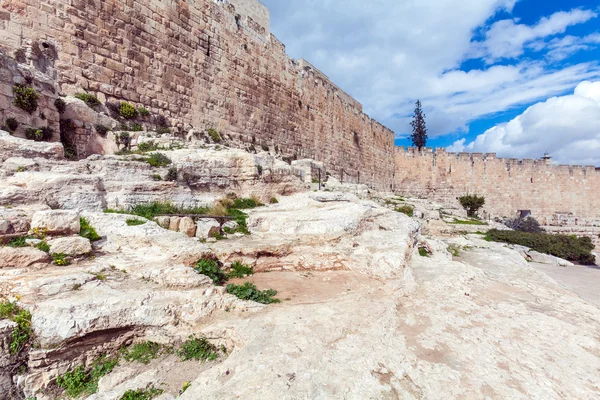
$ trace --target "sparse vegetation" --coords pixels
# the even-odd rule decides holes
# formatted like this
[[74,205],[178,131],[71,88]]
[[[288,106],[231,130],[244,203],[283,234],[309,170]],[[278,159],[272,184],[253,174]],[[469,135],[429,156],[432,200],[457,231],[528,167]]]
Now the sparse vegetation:
[[459,257],[460,253],[460,250],[458,246],[456,245],[449,245],[447,249],[450,254],[455,257]]
[[429,252],[426,248],[422,247],[419,247],[418,250],[420,256],[423,257],[430,257],[430,253]]
[[78,93],[74,95],[74,97],[83,101],[91,108],[93,108],[101,104],[100,100],[95,96],[91,94],[87,93]]
[[103,356],[93,362],[90,369],[86,371],[86,369],[81,365],[73,369],[58,377],[56,381],[57,386],[63,389],[68,396],[74,398],[83,395],[90,395],[97,392],[99,379],[112,371],[118,363],[118,358],[109,358]]
[[166,178],[167,181],[171,181],[173,182],[177,181],[178,177],[178,171],[176,167],[173,167],[169,168]]
[[158,150],[160,148],[159,147],[154,140],[150,140],[152,141],[143,142],[138,144],[138,151],[142,153]]
[[227,275],[221,268],[220,263],[216,259],[208,258],[201,258],[196,264],[194,268],[197,272],[208,277],[213,280],[215,285],[223,285],[228,279]]
[[507,227],[517,231],[535,233],[539,233],[544,232],[539,223],[535,218],[531,217],[521,218],[507,219],[504,223]]
[[126,210],[122,209],[120,210],[108,209],[103,212],[107,213],[128,214],[142,217],[151,220],[155,217],[160,215],[179,214],[206,214],[208,210],[206,207],[182,207],[169,202],[158,202],[151,202],[153,203],[139,204]]
[[53,264],[57,265],[58,266],[67,266],[71,264],[66,254],[60,253],[52,253],[51,256]]
[[152,167],[164,167],[170,165],[172,162],[170,158],[169,158],[165,155],[161,153],[151,153],[148,158],[147,161]]
[[264,304],[269,304],[278,303],[282,302],[278,299],[273,298],[277,294],[277,290],[271,289],[261,291],[257,289],[256,285],[246,281],[243,285],[228,284],[226,288],[227,292],[243,300],[248,300],[253,301]]
[[48,253],[49,253],[50,249],[50,247],[46,241],[44,240],[43,239],[40,243],[35,246],[35,247],[41,251]]
[[274,198],[271,198],[269,203],[272,204],[278,204],[279,202],[277,198],[273,197]]
[[92,227],[87,219],[81,216],[80,221],[80,236],[81,236],[88,239],[93,242],[93,241],[97,241],[101,239],[101,236],[99,236],[94,228]]
[[64,100],[60,98],[56,98],[58,99],[55,99],[54,104],[55,107],[59,113],[60,114],[64,113],[66,109],[66,104]]
[[148,111],[145,107],[139,107],[137,110],[140,116],[145,117],[150,115],[149,109]]
[[121,102],[119,110],[119,114],[122,118],[129,119],[133,119],[137,116],[138,112],[134,106],[129,103],[125,102]]
[[127,361],[131,362],[135,361],[144,364],[149,364],[153,359],[157,359],[162,349],[161,345],[155,342],[147,341],[148,342],[139,343],[131,346],[127,348],[121,350],[122,357]]
[[207,132],[212,141],[216,143],[220,143],[222,140],[221,136],[220,135],[215,129],[211,128],[207,130]]
[[454,217],[453,222],[447,222],[450,224],[469,225],[487,226],[488,224],[489,223],[478,220],[462,220],[455,218]]
[[16,106],[27,112],[31,114],[36,111],[38,107],[39,97],[40,97],[37,91],[33,88],[29,86],[22,84],[15,84],[12,89],[14,96],[15,96],[14,101],[15,106]]
[[28,245],[26,242],[27,237],[25,236],[21,236],[12,239],[8,242],[6,246],[15,248],[28,247]]
[[143,128],[141,124],[137,123],[132,123],[130,127],[130,131],[137,132],[143,131]]
[[253,275],[254,273],[253,267],[243,264],[239,261],[234,261],[231,265],[229,272],[227,274],[228,279],[237,278],[244,278]]
[[6,128],[11,132],[13,132],[17,130],[19,125],[18,121],[14,118],[11,117],[6,119],[5,124]]
[[459,201],[462,207],[466,210],[469,217],[473,217],[477,216],[478,211],[485,205],[485,197],[481,196],[467,194],[459,198]]
[[204,337],[199,338],[192,335],[183,343],[177,353],[182,361],[192,360],[207,361],[212,361],[217,359],[219,355],[219,350],[215,345],[211,343]]
[[162,389],[158,389],[151,385],[144,389],[130,390],[126,391],[121,398],[121,400],[150,400],[160,395],[164,392]]
[[30,339],[32,334],[31,325],[31,314],[28,310],[21,309],[15,302],[5,301],[0,303],[0,319],[8,319],[18,324],[17,326],[13,331],[11,335],[11,340],[9,346],[10,355],[15,355],[20,353]]
[[486,234],[486,240],[526,246],[538,252],[552,255],[564,259],[586,265],[594,265],[596,261],[592,253],[594,245],[589,237],[582,237],[562,235],[556,235],[545,233],[537,233],[514,231],[503,231],[492,229]]
[[152,177],[153,180],[156,181],[162,181],[162,177],[158,174],[153,174]]
[[110,128],[100,124],[96,124],[98,125],[95,125],[95,129],[98,134],[103,137],[105,137],[110,130]]
[[43,127],[41,128],[27,128],[25,131],[25,137],[30,140],[38,141],[38,142],[51,140],[55,131],[49,127]]
[[414,215],[414,207],[413,207],[409,205],[402,205],[404,206],[399,206],[395,207],[394,211],[402,213],[410,217],[413,217]]
[[134,218],[132,218],[126,220],[126,224],[129,226],[138,226],[143,225],[147,223],[147,221],[142,220]]

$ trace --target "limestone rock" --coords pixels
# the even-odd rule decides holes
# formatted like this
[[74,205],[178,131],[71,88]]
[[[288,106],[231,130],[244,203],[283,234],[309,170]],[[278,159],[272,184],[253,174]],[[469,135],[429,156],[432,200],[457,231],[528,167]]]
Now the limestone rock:
[[48,254],[35,248],[27,247],[20,248],[4,247],[0,247],[0,268],[25,268],[40,263],[46,263],[50,261],[50,258]]
[[230,230],[234,231],[238,229],[239,225],[236,221],[227,221],[223,226],[224,230],[226,228]]
[[78,234],[80,230],[80,220],[78,212],[69,210],[50,210],[46,211],[41,211],[34,214],[30,229],[40,229],[45,231],[50,234],[56,234],[65,235]]
[[196,226],[197,226],[196,235],[197,238],[206,239],[212,236],[210,234],[219,233],[220,224],[216,220],[210,219],[198,219]]
[[196,225],[194,221],[191,217],[186,217],[182,218],[179,224],[178,230],[183,233],[187,235],[189,237],[194,237],[196,233]]
[[62,144],[58,143],[42,142],[37,142],[12,136],[8,132],[0,130],[0,162],[3,162],[9,158],[13,157],[34,158],[38,157],[43,158],[59,160],[64,158],[64,150]]
[[89,239],[79,236],[73,236],[71,237],[66,237],[62,238],[54,239],[48,242],[50,249],[50,254],[64,254],[70,256],[80,256],[92,253],[92,247]]
[[160,217],[155,217],[154,220],[158,225],[165,229],[169,229],[170,225],[170,217],[166,216],[158,216]]
[[169,230],[177,232],[178,230],[179,232],[179,227],[181,222],[181,218],[179,217],[170,217]]
[[533,262],[539,262],[537,263],[556,265],[563,267],[573,266],[574,264],[566,260],[547,254],[543,254],[533,250],[528,250],[527,254]]

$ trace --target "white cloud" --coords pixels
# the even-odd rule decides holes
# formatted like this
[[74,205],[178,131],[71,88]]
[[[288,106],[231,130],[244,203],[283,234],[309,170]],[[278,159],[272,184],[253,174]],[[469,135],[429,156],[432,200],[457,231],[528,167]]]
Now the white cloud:
[[572,95],[553,97],[543,102],[537,103],[509,122],[498,125],[488,130],[469,143],[464,138],[456,141],[453,145],[448,147],[448,151],[496,152],[500,157],[539,158],[547,151],[554,157],[555,162],[563,164],[595,165],[600,167],[600,81],[586,81],[579,84]]
[[[465,130],[470,121],[520,105],[527,104],[572,90],[580,81],[600,79],[600,70],[596,63],[575,64],[567,68],[555,68],[542,56],[539,61],[513,60],[503,61],[503,65],[480,65],[480,69],[464,71],[460,67],[473,53],[475,45],[482,56],[488,54],[486,46],[472,42],[478,31],[486,32],[486,22],[500,11],[510,13],[517,0],[423,0],[416,2],[389,0],[374,0],[368,3],[357,0],[262,0],[271,10],[272,30],[287,47],[289,54],[296,58],[305,58],[326,74],[339,86],[362,103],[367,113],[397,132],[400,137],[411,131],[408,122],[417,98],[423,102],[431,137]],[[492,25],[489,37],[499,43],[509,42],[503,52],[521,52],[523,47],[539,42],[544,50],[548,44],[544,41],[565,35],[556,35],[574,24],[588,20],[596,14],[591,11],[576,9],[568,12],[556,13],[530,27],[511,20],[505,24],[508,34],[518,33],[520,38],[514,43],[499,29],[504,25]]]

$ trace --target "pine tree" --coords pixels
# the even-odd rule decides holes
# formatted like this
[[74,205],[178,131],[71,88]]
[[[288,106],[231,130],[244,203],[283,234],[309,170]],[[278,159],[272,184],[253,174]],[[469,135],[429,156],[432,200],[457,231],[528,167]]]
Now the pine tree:
[[413,131],[411,138],[413,145],[417,147],[419,151],[426,146],[427,138],[428,140],[426,123],[425,119],[425,115],[422,110],[421,102],[417,100],[415,107],[414,115],[411,124]]

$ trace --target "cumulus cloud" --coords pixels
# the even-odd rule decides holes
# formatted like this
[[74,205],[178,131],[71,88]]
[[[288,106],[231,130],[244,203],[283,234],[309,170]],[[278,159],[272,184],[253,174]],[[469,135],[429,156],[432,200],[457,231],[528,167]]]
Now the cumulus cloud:
[[553,157],[555,162],[563,164],[593,165],[600,166],[600,81],[584,81],[576,87],[573,94],[559,97],[553,97],[543,102],[536,103],[511,121],[495,126],[468,143],[464,137],[448,147],[447,151],[494,152],[501,157],[538,158],[548,151]]
[[[554,58],[560,58],[559,52],[573,52],[576,48],[556,44],[550,49],[549,40],[562,38],[568,27],[595,18],[596,12],[580,9],[553,14],[530,26],[513,19],[487,26],[487,21],[496,16],[511,12],[517,0],[423,0],[416,2],[389,0],[374,0],[368,3],[357,0],[262,0],[271,10],[272,31],[286,44],[288,53],[294,58],[305,58],[326,74],[340,87],[362,103],[366,112],[403,136],[410,132],[409,120],[417,98],[421,100],[427,114],[431,137],[467,130],[468,123],[484,116],[560,94],[573,89],[580,81],[600,79],[600,70],[595,62],[565,66],[551,65],[551,56],[535,61],[509,58],[536,44],[545,52],[555,50]],[[462,70],[463,63],[473,57],[485,57],[492,64],[481,62],[476,69]],[[474,40],[482,31],[483,39],[479,42]],[[502,65],[491,60],[503,59]]]

